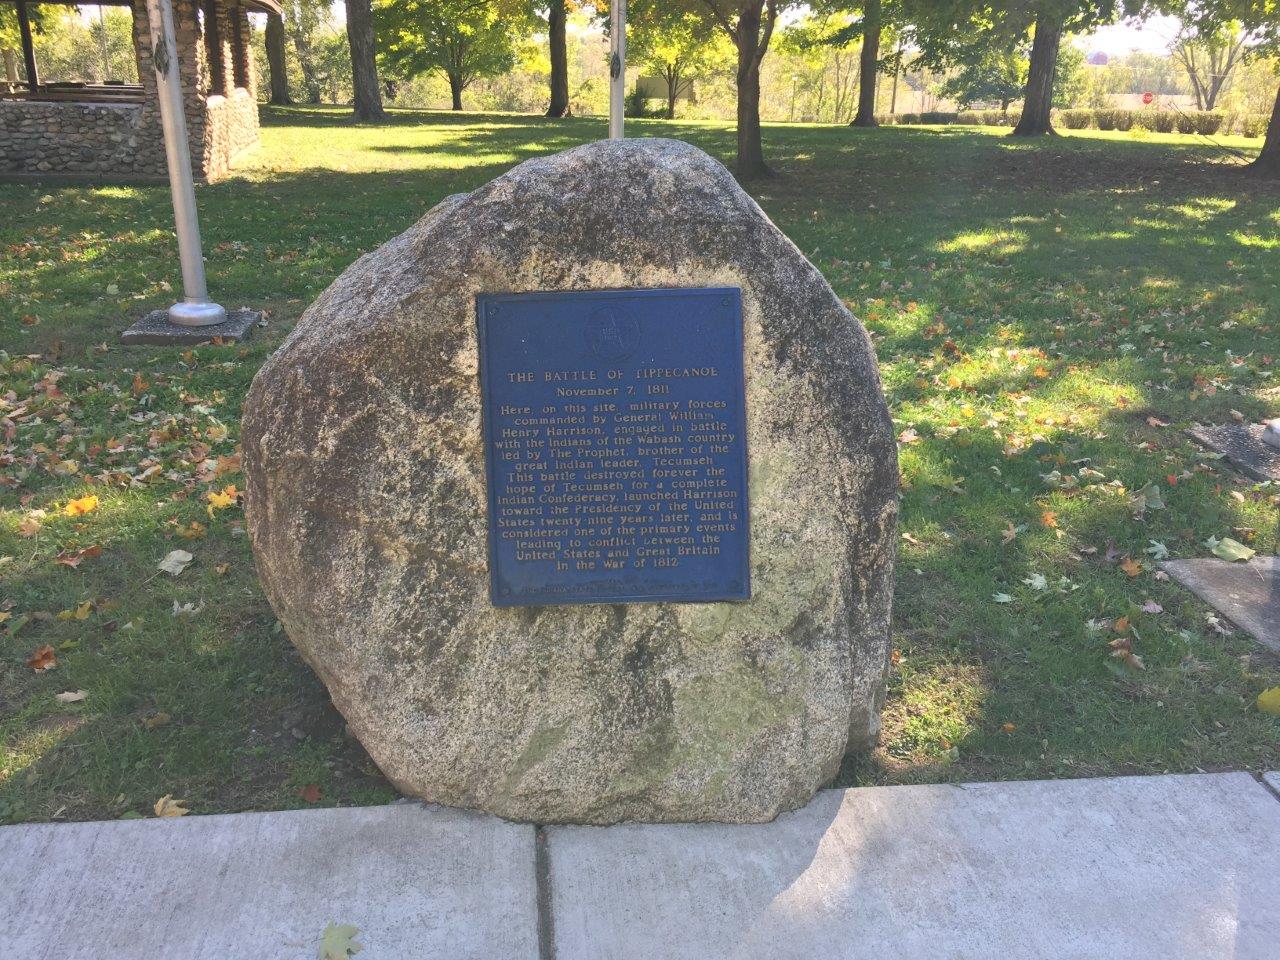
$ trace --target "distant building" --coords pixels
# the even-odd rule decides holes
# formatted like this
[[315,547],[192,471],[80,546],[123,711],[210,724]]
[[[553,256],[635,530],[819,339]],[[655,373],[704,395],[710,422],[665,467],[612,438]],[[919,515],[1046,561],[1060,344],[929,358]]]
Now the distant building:
[[[42,81],[36,59],[29,8],[33,0],[0,0],[15,4],[21,32],[24,77],[0,84],[0,174],[57,174],[160,178],[167,172],[152,56],[146,0],[98,0],[131,9],[138,83],[111,81],[99,84]],[[225,176],[236,156],[259,143],[259,128],[255,70],[250,45],[249,10],[280,16],[279,0],[173,0],[178,67],[183,93],[194,176],[210,181]],[[67,3],[71,0],[39,0],[43,3]]]
[[1093,66],[1106,66],[1109,62],[1109,56],[1105,52],[1099,51],[1095,51],[1086,57],[1086,64]]

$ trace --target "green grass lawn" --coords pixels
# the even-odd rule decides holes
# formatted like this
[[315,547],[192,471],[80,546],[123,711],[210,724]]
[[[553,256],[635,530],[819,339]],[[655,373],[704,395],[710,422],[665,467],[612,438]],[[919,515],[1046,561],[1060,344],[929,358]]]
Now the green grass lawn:
[[[1244,481],[1185,439],[1186,425],[1280,414],[1280,190],[1246,178],[1225,154],[1188,138],[1129,139],[1094,132],[1023,144],[985,128],[848,128],[770,126],[766,145],[782,176],[752,188],[763,207],[819,266],[874,335],[900,440],[904,487],[893,671],[882,748],[846,765],[840,783],[882,783],[1280,767],[1280,720],[1255,707],[1257,693],[1280,682],[1280,663],[1156,572],[1155,555],[1208,556],[1207,538],[1231,537],[1265,553],[1277,551],[1280,488]],[[405,113],[384,127],[351,126],[340,111],[266,111],[263,143],[230,180],[198,190],[213,293],[225,304],[266,307],[271,323],[248,347],[120,348],[117,333],[141,311],[171,302],[178,282],[166,188],[0,184],[0,822],[147,815],[166,793],[202,813],[324,803],[376,803],[394,797],[282,634],[257,585],[239,507],[208,497],[240,482],[236,452],[241,401],[254,372],[315,295],[356,257],[399,232],[448,194],[473,188],[520,160],[604,135],[603,121]],[[734,136],[726,125],[635,123],[631,134],[681,136],[727,160]],[[195,557],[177,577],[156,567],[174,549]],[[27,661],[47,644],[57,666],[38,672]],[[1131,645],[1132,658],[1113,656],[1113,640]]]

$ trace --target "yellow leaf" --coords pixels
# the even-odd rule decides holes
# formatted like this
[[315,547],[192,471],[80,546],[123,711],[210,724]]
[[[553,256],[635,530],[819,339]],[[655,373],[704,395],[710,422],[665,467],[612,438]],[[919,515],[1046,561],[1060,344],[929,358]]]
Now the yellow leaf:
[[1143,568],[1141,563],[1129,557],[1125,557],[1120,566],[1124,573],[1131,577],[1136,577],[1142,572]]
[[61,611],[56,615],[56,618],[63,621],[76,620],[82,621],[88,618],[93,605],[92,600],[87,600],[74,608]]
[[227,509],[235,505],[238,493],[234,484],[230,484],[220,491],[208,491],[207,498],[209,502],[208,512],[211,517],[215,510]]
[[64,514],[67,516],[79,516],[90,513],[98,507],[99,503],[99,498],[95,495],[89,495],[82,498],[70,500],[64,508]]
[[1277,715],[1280,715],[1280,686],[1266,690],[1259,694],[1256,701],[1259,709],[1265,712]]
[[173,800],[171,795],[165,795],[157,801],[154,807],[155,815],[160,818],[167,818],[184,816],[189,813],[188,809],[182,806],[180,801]]

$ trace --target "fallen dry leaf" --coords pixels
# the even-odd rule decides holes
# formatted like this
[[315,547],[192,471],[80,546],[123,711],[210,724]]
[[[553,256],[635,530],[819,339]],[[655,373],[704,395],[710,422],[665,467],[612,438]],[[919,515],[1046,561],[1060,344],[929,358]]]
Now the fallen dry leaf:
[[57,615],[57,619],[65,621],[70,620],[82,621],[87,619],[93,607],[93,600],[86,600],[73,608],[61,611]]
[[154,811],[157,818],[165,818],[180,817],[188,814],[189,810],[181,805],[181,801],[177,801],[173,800],[172,795],[165,795],[156,802],[154,806]]
[[73,517],[87,514],[97,509],[99,502],[99,498],[95,495],[87,495],[87,496],[69,501],[64,508],[64,515]]
[[1145,670],[1145,664],[1141,657],[1134,652],[1132,637],[1117,637],[1108,643],[1112,650],[1112,656],[1121,659],[1129,666],[1135,669]]
[[76,551],[64,551],[55,558],[55,563],[72,568],[77,568],[84,559],[98,557],[102,552],[102,545],[95,545]]
[[1136,577],[1142,572],[1143,568],[1142,563],[1127,556],[1122,560],[1120,567],[1128,577]]
[[317,784],[311,783],[304,786],[298,791],[298,795],[306,802],[310,804],[316,804],[321,798],[321,790]]
[[345,960],[357,954],[363,949],[362,945],[353,939],[360,932],[357,927],[350,925],[337,925],[331,922],[326,927],[323,932],[319,955],[320,960]]
[[72,703],[84,701],[88,696],[87,691],[80,690],[68,691],[59,693],[55,695],[55,699],[61,703]]
[[51,645],[46,644],[37,648],[27,659],[26,664],[36,672],[44,672],[56,668],[58,662],[55,650]]
[[194,558],[189,552],[182,550],[173,550],[157,565],[159,569],[174,576],[181,574]]

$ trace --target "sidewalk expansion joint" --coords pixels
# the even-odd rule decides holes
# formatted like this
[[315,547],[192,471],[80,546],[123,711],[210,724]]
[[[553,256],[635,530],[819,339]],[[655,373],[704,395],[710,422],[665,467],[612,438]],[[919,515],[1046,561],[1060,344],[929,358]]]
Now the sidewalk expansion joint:
[[535,828],[534,860],[536,892],[537,932],[539,960],[556,960],[551,879],[551,862],[549,846],[550,839],[546,827],[538,824]]
[[1254,778],[1278,801],[1280,801],[1280,789],[1277,789],[1262,773],[1254,774]]

